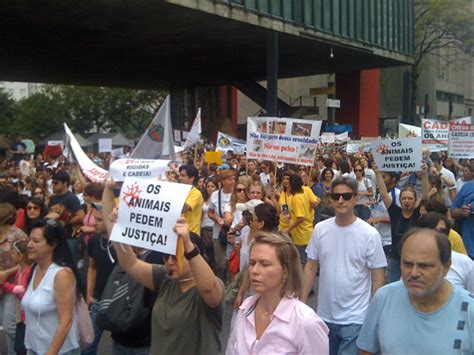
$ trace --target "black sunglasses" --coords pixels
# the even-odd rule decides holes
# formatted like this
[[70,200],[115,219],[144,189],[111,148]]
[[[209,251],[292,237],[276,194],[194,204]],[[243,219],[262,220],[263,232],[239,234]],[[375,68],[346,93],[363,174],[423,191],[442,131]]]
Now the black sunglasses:
[[173,258],[174,261],[178,260],[177,259],[176,255],[167,254],[163,254],[163,260],[168,260],[170,257]]
[[331,193],[331,199],[334,201],[339,201],[341,196],[342,196],[343,200],[347,201],[351,200],[354,195],[353,193]]

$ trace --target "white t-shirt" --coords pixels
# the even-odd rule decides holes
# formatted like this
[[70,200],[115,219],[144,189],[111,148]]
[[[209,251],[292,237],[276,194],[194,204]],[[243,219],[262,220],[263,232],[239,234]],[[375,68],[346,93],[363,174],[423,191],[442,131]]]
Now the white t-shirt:
[[376,180],[376,176],[374,170],[369,168],[365,168],[364,171],[364,176],[368,179],[369,179],[372,185],[372,187],[376,188],[377,186]]
[[378,231],[367,223],[358,218],[351,225],[343,227],[337,225],[334,217],[317,224],[306,250],[309,259],[320,261],[320,268],[319,289],[317,307],[317,313],[324,321],[337,324],[363,324],[371,296],[372,281],[371,276],[371,270],[386,267],[387,263]]
[[[220,216],[219,211],[218,203],[219,199],[218,195],[220,191],[221,191],[221,206],[222,218],[223,216],[225,211],[226,205],[230,203],[232,192],[228,193],[225,193],[221,190],[218,190],[212,193],[211,198],[210,196],[209,209],[210,209],[214,210],[215,214],[215,215]],[[215,223],[213,225],[213,239],[218,239],[219,233],[220,232],[221,226]]]
[[467,256],[456,251],[452,251],[451,257],[452,263],[450,268],[445,278],[454,285],[467,289],[468,285],[468,279],[474,267],[474,262]]
[[202,217],[201,228],[208,227],[213,227],[214,223],[214,221],[210,219],[208,215],[209,205],[209,201],[204,201],[202,207]]
[[[377,223],[373,225],[378,231],[380,233],[383,246],[390,245],[392,244],[391,229],[390,223]],[[376,197],[376,201],[372,209],[371,213],[371,217],[389,217],[388,211],[380,195],[380,194]],[[394,188],[388,192],[391,197],[393,201],[394,198],[397,204],[400,208],[400,201],[399,197],[400,193],[400,189]]]
[[266,173],[263,172],[259,174],[261,183],[264,185],[266,185],[270,183],[270,175]]
[[[364,177],[361,181],[357,180],[358,184],[358,192],[361,193],[367,193],[369,188],[372,188],[373,186],[371,182],[368,178]],[[370,198],[369,197],[365,195],[366,196],[357,196],[357,200],[356,205],[365,205],[365,204],[370,202]]]

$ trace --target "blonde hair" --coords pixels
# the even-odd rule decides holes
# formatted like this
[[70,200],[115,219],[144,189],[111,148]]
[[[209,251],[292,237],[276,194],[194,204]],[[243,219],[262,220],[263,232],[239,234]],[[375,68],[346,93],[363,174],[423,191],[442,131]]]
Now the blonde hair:
[[281,292],[281,296],[300,298],[303,287],[303,272],[298,251],[288,236],[285,235],[278,232],[267,232],[261,231],[256,234],[250,245],[249,252],[251,255],[252,248],[257,244],[266,244],[274,248],[278,259],[286,276]]
[[0,226],[11,225],[15,224],[16,218],[16,210],[15,208],[12,204],[8,203],[0,203]]

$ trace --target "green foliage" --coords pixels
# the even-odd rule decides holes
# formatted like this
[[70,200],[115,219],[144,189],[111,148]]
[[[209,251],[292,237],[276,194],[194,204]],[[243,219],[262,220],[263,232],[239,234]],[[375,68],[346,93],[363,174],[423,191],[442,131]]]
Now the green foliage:
[[18,102],[13,101],[7,94],[0,93],[0,132],[9,135],[18,133],[25,137],[40,140],[53,133],[61,132],[63,122],[67,123],[73,132],[86,136],[98,132],[121,132],[132,138],[141,135],[145,130],[153,118],[154,114],[166,97],[166,92],[97,87],[87,87],[56,85],[44,85],[39,93],[34,94]]

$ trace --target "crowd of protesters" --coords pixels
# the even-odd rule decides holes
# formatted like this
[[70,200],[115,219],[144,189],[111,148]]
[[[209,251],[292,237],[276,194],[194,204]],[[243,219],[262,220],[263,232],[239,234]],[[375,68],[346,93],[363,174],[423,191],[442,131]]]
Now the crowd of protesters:
[[[341,150],[319,150],[313,166],[301,166],[246,159],[244,154],[225,153],[222,165],[204,163],[204,155],[183,152],[178,165],[170,165],[167,181],[193,185],[174,229],[185,247],[174,256],[110,242],[109,235],[117,217],[114,182],[99,183],[86,180],[77,164],[68,162],[63,155],[31,157],[17,141],[10,157],[0,160],[0,313],[8,354],[96,354],[104,330],[112,331],[112,354],[258,354],[291,353],[303,354],[414,353],[461,353],[474,351],[474,287],[474,159],[456,161],[441,153],[424,152],[423,169],[418,172],[380,172],[369,151],[349,154]],[[104,327],[99,318],[112,276],[119,272],[130,276],[128,289],[143,287],[137,308],[143,315],[140,321],[120,329]],[[81,349],[80,324],[76,304],[82,297],[89,308],[96,338]],[[225,303],[235,309],[226,348],[220,343]],[[96,163],[107,169],[111,156],[92,156]],[[316,293],[318,302],[315,311],[304,303]],[[313,287],[317,276],[319,287]]]

